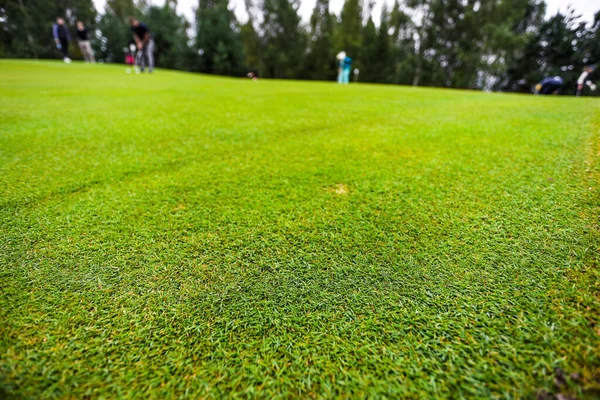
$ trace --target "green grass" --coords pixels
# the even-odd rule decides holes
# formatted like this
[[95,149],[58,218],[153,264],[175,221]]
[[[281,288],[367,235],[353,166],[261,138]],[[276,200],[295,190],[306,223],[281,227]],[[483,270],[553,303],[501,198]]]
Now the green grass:
[[[600,394],[599,208],[600,102],[592,99],[522,96],[450,90],[364,85],[342,87],[329,83],[229,79],[163,71],[151,75],[126,75],[122,66],[0,61],[0,396],[24,398],[221,397],[299,398],[316,397],[426,397],[534,397],[542,391],[592,398]],[[555,384],[555,368],[580,375],[561,385]]]

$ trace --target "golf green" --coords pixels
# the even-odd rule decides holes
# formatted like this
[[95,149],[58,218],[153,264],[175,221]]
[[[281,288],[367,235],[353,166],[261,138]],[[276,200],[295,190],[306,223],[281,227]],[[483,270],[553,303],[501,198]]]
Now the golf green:
[[226,398],[355,398],[534,397],[542,393],[592,398],[600,395],[599,205],[600,101],[587,98],[513,95],[439,89],[318,82],[232,79],[158,70],[152,75],[126,74],[124,66],[1,60],[0,71],[0,396],[19,398]]

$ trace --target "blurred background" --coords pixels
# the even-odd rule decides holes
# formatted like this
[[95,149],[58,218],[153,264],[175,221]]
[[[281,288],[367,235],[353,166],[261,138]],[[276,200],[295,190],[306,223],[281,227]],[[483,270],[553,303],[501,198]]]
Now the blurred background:
[[[544,77],[559,75],[564,79],[564,88],[574,88],[584,66],[600,62],[600,2],[593,0],[389,0],[370,1],[348,0],[133,0],[9,0],[0,6],[0,58],[61,58],[52,38],[52,25],[59,16],[64,18],[74,37],[76,21],[81,20],[86,24],[99,62],[124,63],[124,48],[133,42],[127,16],[134,16],[147,25],[154,36],[157,67],[233,76],[245,76],[249,71],[262,78],[336,80],[336,54],[343,49],[353,60],[351,81],[530,93]],[[82,57],[75,45],[73,51],[75,60]],[[569,89],[563,94],[574,94]]]

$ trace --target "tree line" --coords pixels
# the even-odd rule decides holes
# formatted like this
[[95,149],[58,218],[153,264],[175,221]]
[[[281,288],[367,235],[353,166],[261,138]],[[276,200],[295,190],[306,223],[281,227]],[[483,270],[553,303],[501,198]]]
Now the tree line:
[[370,0],[346,0],[339,15],[329,12],[329,0],[317,0],[309,22],[304,25],[299,14],[299,0],[244,0],[248,18],[244,23],[238,21],[227,0],[199,0],[193,23],[176,12],[177,0],[167,0],[163,6],[150,5],[146,0],[108,0],[103,14],[97,13],[92,0],[8,0],[0,9],[0,57],[33,58],[50,58],[58,56],[51,37],[51,26],[57,16],[63,16],[73,30],[77,20],[83,20],[94,34],[92,40],[98,58],[107,62],[123,62],[123,49],[132,41],[127,19],[130,14],[146,23],[152,31],[156,45],[156,62],[159,67],[224,75],[243,76],[250,71],[267,78],[334,80],[337,72],[335,54],[343,49],[354,60],[353,68],[359,71],[352,79],[365,82],[523,92],[527,92],[544,77],[558,75],[566,81],[563,93],[570,94],[583,67],[600,61],[600,9],[592,23],[587,24],[572,10],[546,18],[546,5],[543,0],[396,0],[391,7],[382,6],[378,27],[373,20],[374,1]]

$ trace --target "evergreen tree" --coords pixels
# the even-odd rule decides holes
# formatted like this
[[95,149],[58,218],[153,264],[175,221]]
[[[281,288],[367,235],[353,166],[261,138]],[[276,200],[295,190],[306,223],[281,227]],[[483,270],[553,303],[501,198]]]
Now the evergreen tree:
[[155,43],[155,58],[157,66],[167,68],[185,70],[189,70],[191,67],[190,62],[195,56],[188,44],[189,40],[186,32],[189,27],[189,23],[184,17],[177,15],[174,3],[167,1],[164,6],[159,7],[155,6],[148,7],[145,17],[145,21],[151,29]]
[[107,14],[108,13],[121,20],[125,21],[128,16],[138,15],[138,10],[135,5],[133,0],[107,0],[106,5]]
[[408,4],[421,18],[417,25],[418,43],[415,84],[467,88],[480,88],[489,87],[489,82],[502,72],[504,66],[521,42],[515,29],[526,15],[529,5],[539,3],[535,0],[486,0],[476,1],[450,0],[409,0]]
[[[439,0],[407,0],[407,6],[412,10],[414,14],[418,16],[418,20],[414,21],[415,25],[415,35],[417,39],[417,46],[416,44],[414,75],[412,81],[413,86],[418,86],[423,84],[423,77],[426,76],[429,78],[427,83],[436,80],[431,78],[435,75],[429,67],[431,63],[431,48],[435,39],[435,28],[433,20],[435,14],[434,7]],[[424,72],[428,69],[429,73]],[[443,74],[435,74],[439,76]]]
[[531,92],[536,83],[549,76],[560,76],[565,80],[564,88],[560,93],[567,94],[574,94],[576,81],[584,66],[590,62],[590,52],[586,48],[590,34],[583,23],[579,22],[579,17],[571,11],[567,14],[558,13],[546,21],[541,23],[532,35],[527,35],[527,43],[523,46],[523,50],[518,53],[520,57],[510,60],[506,73],[497,87],[501,90]]
[[344,4],[340,16],[340,20],[336,32],[336,42],[337,47],[336,51],[345,50],[350,57],[357,59],[361,49],[361,44],[363,44],[362,29],[362,4],[361,0],[346,0]]
[[336,77],[335,50],[333,44],[334,22],[333,16],[329,12],[329,0],[317,0],[310,21],[310,26],[309,49],[306,57],[305,70],[306,77],[310,79],[325,80],[332,80]]
[[264,36],[263,73],[266,77],[279,78],[301,78],[302,72],[306,50],[306,37],[300,26],[300,17],[298,13],[299,4],[297,0],[264,0],[262,9],[263,13],[262,29]]
[[360,73],[360,80],[363,82],[378,82],[379,73],[377,69],[379,66],[377,48],[377,30],[371,16],[372,2],[367,8],[366,12],[368,16],[367,21],[361,33],[361,41],[359,57],[360,62],[356,63]]
[[564,79],[564,85],[563,94],[573,94],[575,90],[577,78],[587,63],[584,60],[584,54],[583,49],[586,30],[585,24],[581,22],[579,16],[575,14],[573,10],[569,10],[567,14],[558,13],[543,24],[540,31],[537,41],[540,49],[539,58],[541,62],[538,75],[540,80],[544,77],[558,75]]
[[492,14],[490,21],[485,28],[486,59],[492,62],[487,62],[487,70],[495,83],[492,87],[500,90],[523,91],[530,91],[537,78],[530,73],[538,69],[538,61],[537,36],[540,31],[546,11],[545,3],[535,0],[512,0],[501,3],[491,10]]
[[393,72],[394,66],[394,59],[392,51],[391,40],[389,32],[390,30],[390,15],[384,2],[382,9],[379,28],[377,32],[375,47],[378,58],[375,65],[377,69],[375,82],[384,83],[392,83],[394,80]]
[[240,75],[244,72],[243,61],[243,49],[240,34],[239,24],[232,10],[229,10],[229,0],[200,0],[196,15],[196,47],[200,56],[195,69],[202,72],[226,75]]
[[[137,8],[132,0],[108,0],[106,4],[105,13],[100,20],[99,25],[101,36],[100,52],[97,58],[101,58],[108,62],[124,62],[124,54],[123,49],[129,47],[133,40],[129,24],[127,19],[129,15],[142,19],[142,12]],[[151,32],[153,27],[149,26]]]
[[588,64],[600,64],[600,9],[595,15],[594,21],[593,23],[586,32],[583,42],[582,49],[582,59],[583,63]]
[[410,16],[403,11],[400,7],[399,1],[395,0],[390,17],[391,37],[390,37],[392,49],[393,67],[393,83],[402,84],[411,84],[415,73],[415,56],[414,27]]
[[360,56],[360,81],[382,83],[393,82],[394,59],[391,46],[390,29],[390,15],[385,4],[382,8],[379,28],[376,27],[371,16],[371,11],[375,2],[372,2],[367,5],[366,11],[367,17],[367,21],[362,31],[362,40]]
[[54,2],[43,0],[11,0],[0,6],[2,17],[0,21],[0,48],[6,56],[17,57],[46,58],[58,57],[59,53],[55,48],[55,44],[52,35],[52,27],[57,17],[63,17],[71,32],[73,37],[75,33],[75,21],[82,20],[92,27],[95,21],[96,13],[92,0],[66,0],[59,2]]
[[256,19],[254,11],[254,7],[251,0],[245,0],[245,5],[248,16],[248,21],[241,26],[240,33],[244,51],[244,57],[245,65],[249,71],[253,72],[259,76],[262,76],[262,55],[261,40],[256,28]]

